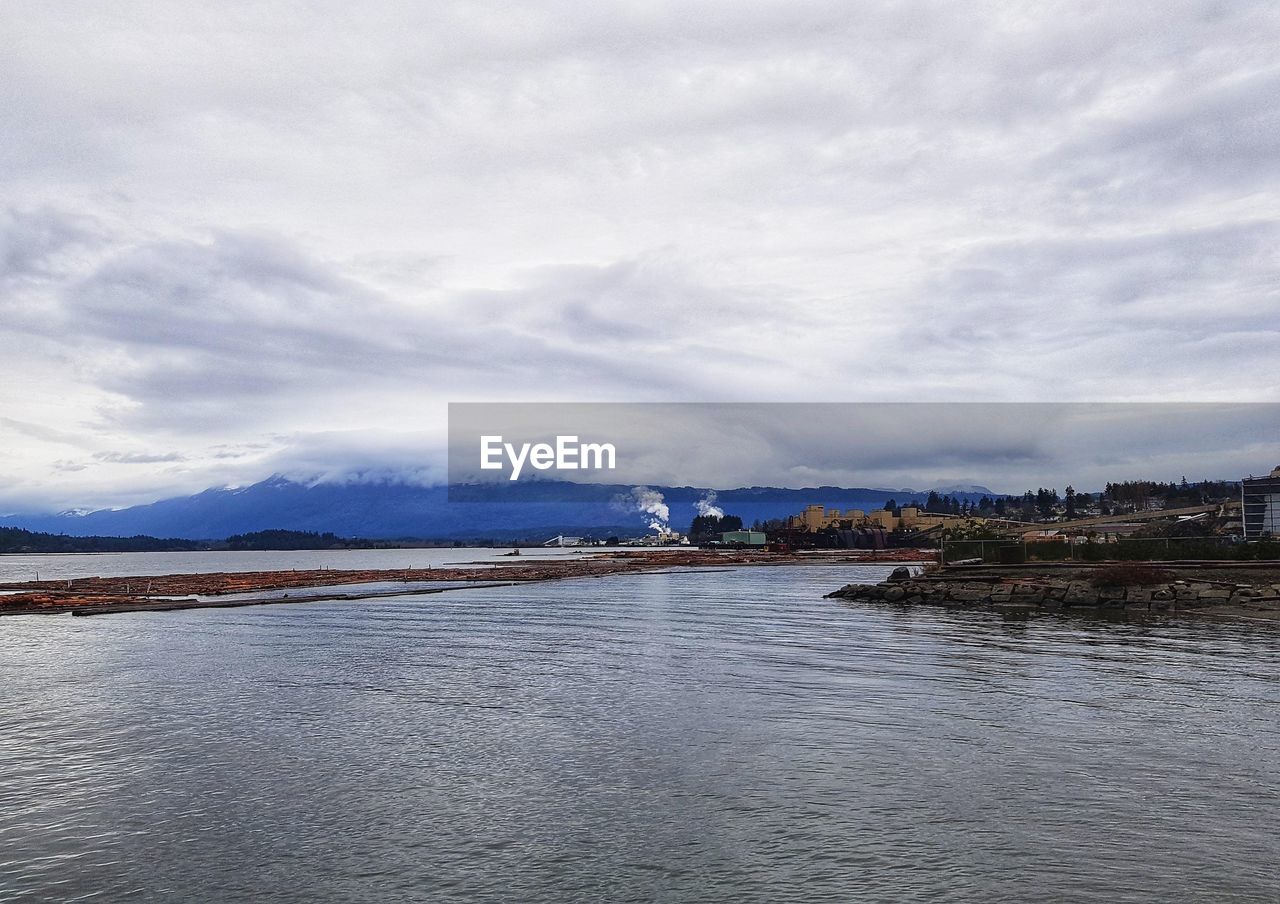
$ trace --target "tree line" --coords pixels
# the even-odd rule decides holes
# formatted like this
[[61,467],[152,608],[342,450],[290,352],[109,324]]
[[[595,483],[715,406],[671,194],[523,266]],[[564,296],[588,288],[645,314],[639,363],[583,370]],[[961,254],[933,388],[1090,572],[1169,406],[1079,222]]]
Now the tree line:
[[100,536],[78,537],[30,531],[18,528],[0,527],[0,553],[94,553],[117,552],[192,551],[210,548],[208,543],[171,538],[165,539],[142,535],[130,537],[106,537]]

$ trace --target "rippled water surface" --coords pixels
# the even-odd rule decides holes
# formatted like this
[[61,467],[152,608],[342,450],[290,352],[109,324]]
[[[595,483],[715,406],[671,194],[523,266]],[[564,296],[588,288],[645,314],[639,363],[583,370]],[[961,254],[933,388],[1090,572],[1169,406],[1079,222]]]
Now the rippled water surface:
[[412,900],[919,901],[1276,901],[1280,896],[1280,632],[1266,626],[1189,623],[1137,626],[1048,619],[1009,623],[994,615],[852,606],[820,597],[841,583],[884,575],[883,567],[789,567],[615,577],[359,602],[92,617],[24,616],[0,620],[0,899],[408,901]]

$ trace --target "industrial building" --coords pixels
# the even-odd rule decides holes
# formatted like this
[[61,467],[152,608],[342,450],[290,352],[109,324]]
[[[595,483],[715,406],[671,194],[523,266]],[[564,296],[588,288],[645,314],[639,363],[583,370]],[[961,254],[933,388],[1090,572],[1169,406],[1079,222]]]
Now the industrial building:
[[861,510],[852,509],[842,512],[838,509],[826,509],[823,505],[812,504],[806,506],[800,514],[791,516],[788,520],[788,528],[813,532],[835,527],[864,525],[888,531],[898,530],[921,531],[944,525],[960,523],[963,519],[957,516],[921,512],[917,507],[902,507],[898,516],[887,510],[877,510],[867,513]]
[[1280,467],[1276,467],[1268,477],[1256,478],[1248,478],[1242,481],[1243,532],[1245,540],[1255,540],[1268,537],[1280,538]]
[[721,541],[725,546],[764,547],[767,541],[766,534],[760,531],[744,530],[725,532],[721,534]]
[[850,509],[843,513],[838,509],[826,509],[822,504],[811,504],[806,506],[800,514],[788,517],[788,528],[793,529],[806,530],[812,532],[828,528],[842,521],[861,522],[866,516],[865,512],[861,510]]

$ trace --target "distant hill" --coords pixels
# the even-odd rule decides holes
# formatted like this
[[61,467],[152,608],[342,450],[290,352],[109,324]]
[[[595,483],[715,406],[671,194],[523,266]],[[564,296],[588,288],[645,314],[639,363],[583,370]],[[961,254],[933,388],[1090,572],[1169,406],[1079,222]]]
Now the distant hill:
[[0,527],[0,553],[139,552],[172,551],[190,551],[206,548],[206,544],[192,540],[171,538],[165,539],[148,536],[71,536],[38,532],[9,527]]
[[[631,495],[632,486],[535,481],[454,487],[453,502],[444,486],[427,487],[402,483],[325,483],[310,485],[277,476],[243,488],[222,488],[123,509],[83,513],[0,515],[0,524],[70,536],[123,536],[146,535],[196,540],[222,538],[271,529],[324,533],[373,539],[415,538],[428,539],[457,538],[534,539],[566,534],[644,533],[650,517],[615,501]],[[715,505],[747,522],[786,517],[813,503],[844,509],[876,509],[892,498],[902,505],[914,497],[923,500],[928,491],[827,487],[800,489],[753,487],[719,491]],[[670,510],[672,528],[686,530],[697,512],[694,504],[708,495],[705,488],[653,486]],[[975,502],[989,492],[975,491],[949,494],[958,500]]]

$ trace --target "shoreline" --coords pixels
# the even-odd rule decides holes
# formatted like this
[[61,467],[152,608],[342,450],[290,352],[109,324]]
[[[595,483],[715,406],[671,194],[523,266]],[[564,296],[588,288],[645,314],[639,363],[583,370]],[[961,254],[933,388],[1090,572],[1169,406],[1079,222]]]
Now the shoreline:
[[[450,590],[653,572],[668,568],[720,568],[744,566],[821,565],[875,565],[926,564],[936,556],[932,550],[835,551],[776,553],[760,551],[673,550],[611,551],[575,559],[511,559],[415,569],[328,569],[100,577],[0,583],[0,615],[37,614],[90,615],[280,604],[329,600],[356,600],[443,592]],[[343,586],[364,584],[389,585],[410,583],[455,585],[345,592]],[[244,595],[325,588],[323,593],[249,596]]]
[[918,575],[904,574],[901,568],[879,584],[849,584],[826,595],[830,598],[907,608],[921,606],[1001,612],[1008,615],[1075,614],[1096,617],[1136,619],[1191,616],[1273,623],[1280,622],[1280,562],[1223,563],[1219,562],[1171,562],[1129,563],[1113,562],[1087,565],[1075,564],[988,566],[948,566]]

